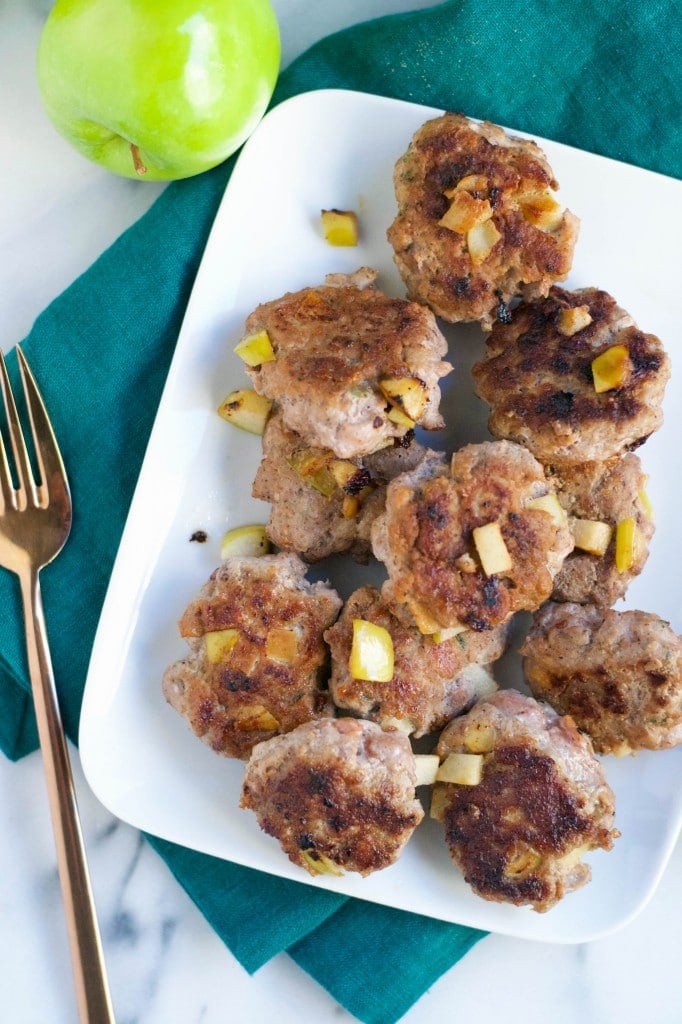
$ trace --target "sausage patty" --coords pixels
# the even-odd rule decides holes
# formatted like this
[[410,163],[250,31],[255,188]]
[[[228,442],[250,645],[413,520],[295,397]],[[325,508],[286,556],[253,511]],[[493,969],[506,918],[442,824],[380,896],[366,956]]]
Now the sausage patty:
[[[555,286],[546,298],[520,304],[511,314],[510,323],[497,323],[487,341],[486,358],[472,367],[476,393],[492,407],[488,426],[494,437],[504,437],[525,445],[541,462],[555,465],[605,460],[639,445],[662,424],[662,399],[670,371],[669,360],[658,337],[639,331],[631,317],[605,292],[592,287],[570,292]],[[626,350],[621,385],[598,393],[595,387],[592,364],[595,358],[608,350],[621,346]],[[571,334],[565,332],[581,322],[586,324]]]
[[[377,722],[384,728],[398,728],[417,737],[443,728],[452,718],[466,710],[478,699],[493,692],[497,687],[488,669],[504,652],[507,632],[505,625],[481,633],[469,629],[439,643],[421,634],[410,617],[396,608],[389,607],[375,588],[368,585],[354,592],[347,601],[338,620],[324,635],[332,651],[332,671],[330,689],[335,705]],[[373,682],[353,678],[349,667],[354,619],[361,619],[383,627],[390,634],[394,655],[394,674],[390,682]]]
[[542,150],[535,143],[506,135],[503,129],[488,122],[476,123],[459,114],[448,113],[427,122],[415,134],[406,153],[397,162],[393,179],[399,211],[387,234],[395,253],[395,262],[412,298],[429,306],[437,315],[450,322],[479,321],[488,329],[497,316],[506,321],[509,301],[519,294],[526,298],[545,295],[553,282],[564,280],[570,270],[579,222],[567,209],[562,212],[552,194],[559,186]]
[[[606,524],[613,530],[604,554],[591,553],[577,546],[567,557],[554,581],[553,600],[609,607],[624,595],[630,583],[643,569],[648,556],[648,548],[655,526],[645,489],[647,479],[637,455],[631,453],[605,462],[593,462],[561,467],[549,473],[560,503],[569,516],[569,526],[572,520],[586,520]],[[616,564],[616,531],[619,524],[629,520],[635,522],[636,542],[633,546],[631,563]]]
[[619,832],[613,830],[614,797],[588,738],[579,733],[570,717],[560,717],[548,707],[513,690],[499,691],[447,726],[436,749],[442,760],[454,752],[483,757],[481,781],[475,785],[437,783],[433,795],[432,815],[442,820],[450,854],[475,892],[487,900],[526,905],[544,913],[566,894],[584,885],[591,877],[590,867],[580,860],[589,849],[610,849]]
[[[285,426],[278,408],[269,418],[263,437],[263,456],[253,484],[252,495],[272,505],[267,528],[268,536],[277,547],[298,552],[307,562],[315,562],[332,554],[347,551],[359,562],[367,562],[371,550],[370,539],[371,523],[385,505],[385,482],[405,469],[415,467],[425,451],[416,441],[407,438],[372,455],[345,461],[341,467],[331,451],[308,447],[300,436]],[[337,482],[331,470],[335,468],[342,474]]]
[[682,743],[682,641],[665,621],[653,614],[637,611],[618,612],[573,604],[555,604],[550,602],[536,614],[532,628],[521,650],[526,678],[535,696],[546,701],[562,714],[570,714],[580,729],[589,734],[597,752],[627,754],[644,748],[661,749]]
[[[388,487],[385,512],[376,519],[371,530],[374,555],[385,563],[389,577],[383,592],[389,602],[407,605],[422,632],[433,633],[462,625],[480,631],[505,621],[517,610],[534,610],[550,596],[555,575],[573,544],[568,526],[558,524],[546,512],[528,507],[528,502],[551,491],[541,465],[524,447],[506,441],[467,445],[454,454],[449,465],[443,455],[430,453],[413,472],[399,475]],[[496,523],[511,561],[507,569],[488,575],[482,565],[475,529]]]
[[329,652],[323,640],[323,631],[334,622],[342,603],[337,593],[323,583],[310,584],[305,578],[305,566],[295,554],[282,554],[255,558],[234,558],[215,570],[196,600],[192,601],[179,621],[180,632],[192,649],[190,656],[169,666],[163,677],[163,693],[170,704],[187,720],[192,730],[216,752],[238,758],[247,758],[254,744],[316,717],[334,713],[325,685]]
[[308,445],[329,449],[343,459],[371,453],[393,438],[404,436],[411,426],[398,417],[381,386],[406,378],[412,383],[413,397],[421,411],[412,419],[427,429],[441,429],[444,424],[439,411],[440,393],[438,381],[453,368],[442,360],[448,346],[430,310],[411,302],[385,295],[373,283],[373,271],[368,281],[363,276],[360,287],[355,276],[333,275],[334,283],[306,289],[260,305],[246,320],[247,337],[266,331],[276,358],[248,370],[256,391],[279,403],[285,425],[300,434]]
[[399,732],[385,733],[374,723],[346,718],[305,723],[291,732],[257,745],[246,767],[240,806],[253,810],[263,831],[277,839],[290,860],[315,875],[353,871],[365,875],[391,865],[398,857],[424,813],[415,795],[416,775],[415,762],[408,738]]

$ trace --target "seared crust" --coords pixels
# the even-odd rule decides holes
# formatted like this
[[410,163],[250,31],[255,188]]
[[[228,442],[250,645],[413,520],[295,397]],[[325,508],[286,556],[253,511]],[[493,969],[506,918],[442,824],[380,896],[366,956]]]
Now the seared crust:
[[356,278],[333,275],[334,283],[304,289],[259,306],[246,320],[246,335],[266,330],[277,358],[248,371],[258,392],[279,403],[285,424],[301,435],[310,446],[332,449],[338,457],[351,458],[373,452],[388,439],[404,436],[408,428],[387,418],[388,404],[378,385],[382,379],[412,377],[422,382],[426,403],[418,424],[427,429],[441,429],[444,424],[439,412],[440,392],[437,381],[453,368],[441,358],[447,351],[447,344],[430,310],[411,302],[386,296],[372,284],[357,285]]
[[[551,232],[532,225],[524,217],[519,202],[520,196],[559,188],[544,154],[535,143],[508,136],[502,129],[487,122],[478,124],[459,114],[449,112],[424,124],[416,133],[406,153],[398,160],[393,178],[399,212],[388,231],[388,238],[395,251],[395,262],[412,298],[429,306],[437,315],[450,322],[478,320],[488,329],[496,317],[508,317],[507,303],[518,294],[528,298],[546,294],[553,282],[564,280],[570,269],[580,221],[567,210]],[[477,200],[490,202],[492,222],[501,236],[484,262],[473,264],[465,235],[438,224],[452,201],[444,193],[472,174],[481,177],[480,187],[469,193]]]
[[424,813],[415,795],[416,773],[414,757],[408,739],[400,733],[385,733],[373,723],[346,718],[308,723],[287,734],[257,745],[246,768],[240,805],[255,812],[261,829],[278,840],[291,861],[314,874],[324,871],[324,857],[341,869],[367,875],[395,862]]
[[662,749],[682,743],[682,641],[665,622],[655,615],[639,611],[619,612],[575,605],[549,603],[535,615],[533,626],[522,648],[525,675],[535,696],[546,701],[562,714],[571,714],[579,728],[589,734],[598,752],[625,754],[642,749]]
[[[272,542],[282,549],[298,552],[307,562],[316,562],[332,554],[348,551],[358,562],[367,562],[371,551],[369,536],[372,521],[383,509],[385,501],[385,482],[405,469],[415,467],[425,451],[417,442],[405,440],[404,446],[386,448],[372,456],[350,460],[358,466],[357,476],[353,477],[346,489],[339,487],[328,496],[311,486],[290,464],[297,452],[307,448],[300,435],[286,428],[279,409],[275,409],[268,421],[263,436],[263,458],[259,466],[252,489],[252,495],[273,505],[266,530]],[[355,496],[358,510],[353,514],[344,514],[346,496]]]
[[[601,557],[575,548],[567,557],[554,581],[552,600],[609,607],[624,595],[630,583],[642,570],[647,560],[649,543],[655,531],[654,520],[642,501],[647,479],[637,455],[628,454],[605,462],[594,462],[560,468],[550,473],[559,501],[570,517],[609,523],[614,529],[607,551]],[[632,564],[628,570],[618,571],[615,561],[615,529],[618,523],[630,517],[635,520],[639,538]]]
[[567,893],[584,885],[591,876],[590,868],[579,860],[587,850],[611,848],[619,833],[613,829],[614,797],[588,738],[579,733],[570,717],[559,718],[551,709],[511,689],[498,692],[449,725],[441,737],[436,750],[442,759],[452,752],[469,752],[470,735],[486,735],[490,748],[484,755],[482,782],[472,786],[438,783],[433,798],[438,800],[450,854],[474,890],[485,899],[529,906],[544,913]]
[[[170,666],[163,676],[163,691],[167,700],[188,722],[193,731],[218,753],[238,758],[247,758],[254,744],[316,717],[332,715],[333,709],[324,685],[328,655],[322,632],[335,620],[342,603],[337,593],[323,583],[309,584],[305,579],[305,566],[293,553],[257,558],[239,558],[230,560],[215,571],[197,599],[189,604],[179,623],[181,635],[188,640],[193,651],[189,657]],[[238,630],[237,643],[216,662],[208,660],[205,634],[226,629]],[[293,646],[281,645],[284,630],[294,634]]]
[[[534,610],[550,596],[555,575],[573,544],[568,528],[557,525],[547,513],[525,507],[528,500],[548,493],[551,489],[541,465],[523,448],[509,442],[490,442],[466,446],[454,454],[450,467],[443,456],[431,452],[412,473],[402,474],[388,486],[386,512],[376,520],[371,531],[374,554],[385,563],[390,578],[382,591],[389,603],[407,604],[424,633],[463,624],[476,631],[492,628],[519,610]],[[497,521],[513,566],[502,575],[486,576],[478,560],[473,542],[473,529]],[[422,628],[421,619],[434,619],[434,629]]]
[[[389,607],[375,588],[368,585],[354,592],[347,601],[339,619],[324,635],[332,651],[332,673],[329,690],[336,705],[377,722],[384,728],[399,728],[418,737],[443,728],[452,718],[466,710],[479,698],[491,694],[496,688],[495,679],[484,669],[504,654],[508,629],[503,625],[482,633],[468,630],[440,643],[422,635],[409,616]],[[394,676],[388,684],[354,679],[348,669],[353,633],[353,620],[360,618],[380,625],[391,634],[394,653]]]
[[[546,298],[517,306],[508,324],[497,323],[488,339],[486,358],[472,368],[476,393],[492,406],[488,427],[494,436],[508,438],[524,445],[542,462],[555,465],[606,460],[644,442],[662,423],[661,403],[670,372],[669,360],[658,337],[638,330],[630,316],[605,292],[591,287],[571,292],[555,286]],[[600,393],[595,390],[591,365],[596,356],[615,345],[627,347],[631,367],[625,385]],[[570,336],[557,329],[563,310],[587,306],[592,322]]]

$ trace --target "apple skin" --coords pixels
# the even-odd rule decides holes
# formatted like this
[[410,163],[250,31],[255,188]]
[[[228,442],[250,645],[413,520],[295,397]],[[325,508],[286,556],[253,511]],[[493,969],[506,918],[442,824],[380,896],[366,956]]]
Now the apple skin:
[[118,174],[145,180],[171,180],[195,175],[221,163],[239,147],[256,127],[270,100],[279,71],[280,43],[278,24],[269,0],[57,0],[45,23],[38,48],[38,84],[45,110],[58,131],[84,156]]

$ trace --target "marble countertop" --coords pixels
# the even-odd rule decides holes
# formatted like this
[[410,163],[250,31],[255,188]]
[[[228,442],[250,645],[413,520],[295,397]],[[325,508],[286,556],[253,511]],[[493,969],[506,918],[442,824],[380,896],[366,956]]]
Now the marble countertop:
[[[225,1024],[229,1022],[293,1024],[309,1019],[324,1024],[352,1024],[353,1018],[283,954],[251,977],[239,966],[140,835],[111,816],[90,793],[73,750],[73,765],[118,1024]],[[21,340],[42,308],[91,263],[93,259],[151,204],[163,186],[125,181],[91,166],[59,139],[42,112],[34,79],[35,48],[51,0],[4,0],[0,5],[0,296],[3,349]],[[522,1021],[526,1024],[680,1024],[682,1012],[677,973],[682,934],[682,847],[679,842],[651,903],[623,930],[585,946],[552,946],[498,936],[486,937],[403,1017],[404,1024],[422,1024],[437,1019]],[[0,1017],[9,1024],[71,1024],[76,1012],[40,756],[34,755],[15,765],[0,757]],[[274,0],[281,25],[285,63],[321,35],[347,24],[391,11],[427,6],[417,0],[345,0],[341,5],[308,0]]]

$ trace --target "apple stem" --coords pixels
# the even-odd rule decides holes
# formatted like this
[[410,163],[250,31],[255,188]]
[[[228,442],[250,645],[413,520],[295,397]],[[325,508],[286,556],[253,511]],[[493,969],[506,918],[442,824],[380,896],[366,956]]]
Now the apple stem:
[[142,159],[138,147],[131,142],[130,147],[134,168],[137,174],[141,176],[145,175],[147,172],[147,168]]

